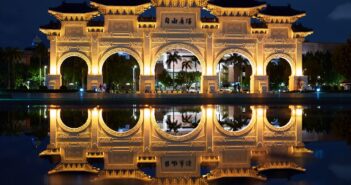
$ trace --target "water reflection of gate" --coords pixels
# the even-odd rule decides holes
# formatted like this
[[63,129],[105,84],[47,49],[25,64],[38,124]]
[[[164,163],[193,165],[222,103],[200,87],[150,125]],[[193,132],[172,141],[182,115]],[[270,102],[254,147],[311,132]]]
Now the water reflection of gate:
[[[60,109],[50,109],[50,143],[45,151],[39,155],[44,156],[56,156],[61,158],[60,163],[48,174],[63,172],[81,171],[95,173],[99,173],[98,179],[133,179],[152,182],[156,184],[172,183],[197,184],[228,177],[243,177],[264,180],[260,172],[275,169],[304,171],[295,154],[307,153],[310,151],[305,149],[302,140],[302,117],[303,109],[299,106],[290,106],[291,116],[289,123],[282,127],[274,127],[266,118],[267,107],[261,106],[251,106],[251,119],[249,124],[244,128],[238,131],[231,131],[224,129],[218,121],[215,106],[201,106],[201,120],[194,130],[184,135],[173,135],[166,132],[158,126],[155,116],[155,109],[151,107],[141,108],[138,122],[134,127],[124,132],[118,132],[108,127],[102,118],[102,109],[96,108],[88,110],[88,121],[82,126],[78,128],[70,128],[65,125],[60,118]],[[149,177],[138,168],[139,164],[156,164],[156,177]],[[88,163],[88,159],[104,159],[104,169],[97,169]],[[202,177],[200,173],[200,167],[210,168],[211,172]],[[275,158],[277,153],[281,156],[285,156],[284,160]],[[256,161],[257,166],[252,166],[252,161]]]

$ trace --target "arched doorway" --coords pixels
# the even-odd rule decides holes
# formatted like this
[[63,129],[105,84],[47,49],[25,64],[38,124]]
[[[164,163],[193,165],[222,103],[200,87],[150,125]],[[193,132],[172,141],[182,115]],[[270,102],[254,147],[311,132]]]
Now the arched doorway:
[[103,81],[104,84],[98,90],[114,93],[133,93],[139,91],[139,85],[140,67],[136,59],[132,56],[127,53],[123,52],[118,52],[108,57],[104,63],[102,67]]
[[85,89],[87,88],[87,84],[88,66],[86,62],[86,61],[79,57],[73,56],[64,60],[60,67],[60,73],[62,76],[62,84],[61,89],[72,89],[76,90],[81,88]]
[[65,125],[70,128],[78,128],[82,126],[87,122],[89,118],[89,114],[87,109],[80,109],[70,108],[68,109],[62,109],[60,112],[60,118]]
[[288,92],[289,90],[289,84],[290,76],[292,75],[292,71],[291,67],[289,63],[286,59],[282,58],[276,58],[271,60],[270,60],[266,68],[266,72],[268,77],[269,77],[269,88],[271,91],[284,92]]
[[217,115],[217,119],[219,123],[223,128],[224,130],[232,132],[238,132],[244,130],[250,124],[252,117],[252,111],[250,107],[251,106],[218,106],[217,109],[216,113]]
[[116,109],[103,109],[102,112],[102,118],[105,124],[112,130],[118,133],[123,133],[128,131],[132,129],[137,125],[140,115],[140,110],[135,108],[120,108]]
[[200,106],[195,106],[193,107],[165,107],[158,109],[156,109],[155,114],[156,121],[160,130],[161,130],[169,135],[176,136],[183,136],[188,134],[192,132],[197,128],[200,123],[201,119],[201,114],[202,114]]
[[249,93],[250,91],[250,85],[253,68],[252,69],[251,62],[245,56],[238,53],[230,53],[232,54],[227,54],[222,57],[219,62],[217,66],[217,73],[219,84],[219,90],[223,92],[232,93]]
[[157,61],[155,67],[155,73],[156,81],[155,85],[156,87],[156,91],[160,93],[170,91],[180,91],[183,93],[200,93],[202,70],[199,59],[191,52],[185,49],[172,49],[162,54]]
[[292,116],[292,112],[290,108],[286,106],[278,106],[276,107],[269,107],[266,112],[266,116],[267,120],[272,126],[276,128],[280,128],[285,126],[289,124],[290,121]]

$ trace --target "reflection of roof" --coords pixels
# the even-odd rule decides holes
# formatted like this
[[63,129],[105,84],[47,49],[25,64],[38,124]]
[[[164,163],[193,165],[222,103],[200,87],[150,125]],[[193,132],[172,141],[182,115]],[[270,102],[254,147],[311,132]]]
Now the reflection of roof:
[[296,10],[292,8],[291,7],[290,5],[286,6],[274,6],[268,5],[266,8],[260,11],[261,14],[273,16],[294,16],[303,14],[306,12],[302,11]]
[[160,177],[158,178],[154,178],[152,184],[163,185],[167,184],[170,185],[206,185],[208,184],[204,178],[198,177]]
[[151,181],[152,179],[142,171],[138,169],[112,169],[110,170],[105,170],[101,171],[97,180],[112,179],[132,179],[144,181]]
[[254,0],[210,0],[209,3],[210,4],[223,7],[231,7],[244,8],[255,7],[260,6],[265,4],[265,2],[261,2]]
[[228,168],[222,169],[216,168],[218,169],[213,170],[206,176],[209,181],[217,180],[225,178],[250,178],[258,180],[266,180],[266,178],[259,175],[257,171],[253,169],[249,168],[248,169],[238,168]]
[[113,6],[136,6],[148,3],[150,3],[150,0],[90,0],[93,2],[104,5]]
[[49,9],[49,10],[62,13],[85,13],[94,12],[98,10],[95,8],[93,8],[85,3],[86,2],[80,3],[69,3],[63,2],[60,6],[52,8]]
[[305,172],[307,170],[292,162],[269,162],[257,167],[257,169],[260,173],[261,171],[276,170],[293,170],[301,172]]
[[49,148],[43,151],[39,154],[40,157],[49,156],[60,156],[61,152],[60,148],[53,148],[51,149]]
[[66,172],[81,172],[94,173],[98,173],[99,171],[100,170],[96,168],[87,163],[60,163],[53,169],[48,172],[48,174],[52,174]]

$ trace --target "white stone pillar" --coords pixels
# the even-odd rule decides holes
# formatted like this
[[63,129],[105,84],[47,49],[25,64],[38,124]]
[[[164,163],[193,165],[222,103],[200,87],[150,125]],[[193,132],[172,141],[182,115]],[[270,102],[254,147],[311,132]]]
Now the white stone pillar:
[[46,77],[46,85],[48,88],[49,89],[58,89],[61,87],[62,83],[62,81],[60,73],[60,69],[57,63],[57,50],[56,41],[57,37],[55,36],[49,36],[50,44],[50,60],[49,69],[49,73]]
[[265,61],[264,49],[263,38],[258,38],[256,48],[257,52],[255,69],[253,69],[253,73],[250,80],[250,92],[253,93],[264,93],[269,91],[269,79],[267,75],[266,74],[264,63]]
[[50,57],[49,74],[52,75],[56,75],[60,74],[60,70],[57,65],[57,50],[56,41],[57,37],[55,36],[49,36],[48,38],[50,41]]
[[94,108],[87,111],[91,111],[91,116],[92,114],[91,121],[91,147],[92,149],[96,149],[98,144],[98,137],[99,125],[99,120],[100,112],[102,115],[102,109],[100,109]]
[[205,94],[209,94],[218,92],[218,77],[217,75],[213,75],[207,76],[209,75],[203,75],[201,81],[202,81],[201,86],[201,90],[200,92]]
[[[91,71],[88,72],[88,74],[94,75],[98,75],[98,74],[103,75],[101,74],[100,74],[99,63],[99,55],[98,38],[98,33],[92,33],[91,38]],[[101,67],[103,67],[102,65]]]
[[50,124],[50,143],[48,143],[56,148],[56,142],[57,126],[57,116],[59,116],[58,113],[57,109],[52,108],[48,110],[50,111],[49,112],[50,118],[49,116]]
[[256,107],[252,107],[252,115],[256,117],[254,118],[256,119],[252,118],[253,119],[256,120],[256,138],[257,146],[260,148],[264,146],[263,134],[264,128],[264,122],[266,115],[266,107],[258,106]]
[[155,93],[155,75],[140,75],[139,82],[139,92],[142,93]]
[[208,152],[212,152],[213,150],[213,137],[214,123],[214,119],[217,119],[216,114],[216,110],[214,106],[210,106],[206,107],[202,107],[202,116],[201,120],[206,120],[205,124],[206,142],[206,149]]
[[88,73],[87,80],[87,90],[93,90],[97,88],[101,85],[103,84],[103,76],[101,75],[89,75]]
[[269,91],[269,77],[266,75],[256,75],[251,77],[250,85],[250,89],[251,93],[265,93]]
[[304,146],[304,144],[302,138],[302,134],[303,130],[302,126],[303,118],[303,107],[301,106],[294,106],[294,111],[292,112],[296,113],[292,116],[295,116],[296,135],[296,142],[295,146],[298,147]]
[[289,91],[295,91],[304,90],[305,88],[308,84],[308,77],[303,75],[303,65],[302,54],[303,50],[302,46],[303,40],[302,38],[298,38],[297,40],[296,38],[296,45],[295,56],[296,60],[295,61],[295,69],[291,69],[293,70],[295,75],[289,77]]
[[139,121],[141,120],[143,124],[143,131],[142,129],[143,137],[143,152],[150,152],[151,148],[149,147],[151,147],[152,127],[153,121],[156,121],[154,115],[154,109],[150,108],[143,108],[145,109],[140,109],[140,116]]

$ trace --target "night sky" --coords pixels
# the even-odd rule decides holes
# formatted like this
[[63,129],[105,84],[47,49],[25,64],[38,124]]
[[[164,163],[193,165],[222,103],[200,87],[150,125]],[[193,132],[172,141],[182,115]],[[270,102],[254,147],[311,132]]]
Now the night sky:
[[[54,7],[60,4],[63,0],[0,0],[0,47],[15,47],[24,48],[30,46],[33,38],[37,35],[43,39],[45,38],[38,30],[39,26],[47,24],[51,20],[55,20],[47,12],[49,7]],[[275,5],[284,5],[291,4],[293,8],[306,11],[308,15],[300,21],[307,27],[313,28],[315,32],[312,36],[308,37],[308,41],[319,42],[344,42],[351,34],[351,0],[265,0],[265,2]],[[83,0],[66,0],[66,2],[83,2]]]

